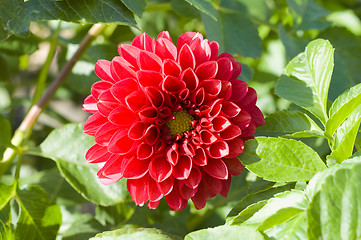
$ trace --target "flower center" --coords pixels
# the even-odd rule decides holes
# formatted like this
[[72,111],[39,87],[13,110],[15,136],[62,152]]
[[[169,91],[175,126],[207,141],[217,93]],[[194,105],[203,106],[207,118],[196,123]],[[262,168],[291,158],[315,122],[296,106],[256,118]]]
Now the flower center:
[[175,118],[174,120],[166,121],[166,124],[170,129],[168,133],[173,136],[174,136],[178,134],[182,136],[185,131],[189,131],[193,130],[191,123],[191,121],[195,119],[194,117],[186,112],[186,110],[181,110],[183,111],[173,112],[172,113]]

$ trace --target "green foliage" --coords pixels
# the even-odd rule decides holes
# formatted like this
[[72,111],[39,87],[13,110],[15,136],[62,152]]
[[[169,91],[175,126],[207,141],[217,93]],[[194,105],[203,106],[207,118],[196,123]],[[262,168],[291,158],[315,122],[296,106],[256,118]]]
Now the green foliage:
[[239,239],[240,236],[247,236],[247,239],[252,240],[261,240],[265,239],[263,235],[259,232],[254,230],[253,228],[234,226],[220,226],[218,227],[200,230],[189,234],[185,237],[185,240],[206,240],[227,239],[234,240]]
[[137,239],[146,240],[150,239],[169,240],[177,240],[181,239],[181,238],[167,234],[162,231],[157,229],[135,228],[123,228],[125,229],[120,229],[113,231],[106,232],[99,234],[98,234],[94,237],[90,239],[93,240],[103,240],[119,238],[126,240]]

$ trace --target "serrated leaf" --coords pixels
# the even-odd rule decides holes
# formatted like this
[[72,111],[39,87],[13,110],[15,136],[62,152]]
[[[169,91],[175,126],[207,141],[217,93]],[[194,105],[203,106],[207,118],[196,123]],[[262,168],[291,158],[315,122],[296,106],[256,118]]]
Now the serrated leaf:
[[219,11],[217,17],[217,21],[216,21],[207,15],[202,14],[202,19],[207,35],[207,37],[211,40],[217,41],[219,43],[221,52],[227,52],[231,54],[237,54],[242,56],[247,57],[257,58],[261,56],[262,52],[262,43],[260,38],[258,34],[257,26],[248,18],[245,15],[237,13],[228,13]]
[[361,103],[361,84],[359,84],[349,89],[340,95],[333,103],[329,111],[329,117],[330,117],[326,123],[325,132],[328,136],[332,137],[336,130],[341,124]]
[[324,170],[326,166],[315,151],[302,142],[290,139],[258,137],[257,138],[247,141],[243,152],[238,157],[245,167],[255,174],[267,180],[279,182],[283,182],[306,181],[312,178],[313,175],[320,171]]
[[87,199],[93,202],[105,206],[112,205],[126,200],[129,196],[126,185],[126,179],[122,179],[114,184],[108,185],[101,184],[97,178],[97,165],[87,163],[85,157],[86,151],[95,143],[92,137],[83,133],[82,129],[82,125],[76,124],[68,124],[62,128],[54,130],[45,140],[40,146],[42,153],[56,161],[58,168],[71,186]]
[[212,18],[213,18],[214,21],[217,21],[217,12],[213,5],[211,0],[186,0],[187,2],[202,12],[206,14]]
[[307,212],[308,220],[308,235],[309,239],[361,239],[361,202],[359,197],[361,194],[361,157],[357,157],[346,161],[340,165],[336,165],[326,172],[326,174],[320,174],[323,178],[317,177],[317,188],[310,204],[310,206]]
[[114,239],[131,240],[135,239],[144,240],[150,240],[154,239],[161,240],[178,240],[182,239],[180,237],[168,234],[158,229],[150,228],[122,228],[124,229],[120,229],[112,231],[105,232],[98,234],[94,237],[89,240],[110,240]]
[[247,240],[263,240],[264,238],[262,234],[254,229],[254,228],[249,227],[235,226],[217,226],[219,227],[205,229],[189,233],[190,234],[186,235],[185,240],[216,240],[223,239],[232,240],[236,240],[240,239],[240,236],[247,236]]
[[334,141],[334,145],[333,143],[332,150],[331,156],[327,157],[333,159],[340,163],[341,162],[352,156],[355,142],[358,131],[361,121],[361,105],[359,105],[348,117],[341,125],[337,130],[335,134]]
[[265,125],[261,126],[257,128],[257,135],[264,136],[278,137],[279,136],[295,138],[319,137],[323,137],[323,132],[313,120],[305,114],[301,112],[297,111],[291,111],[286,110],[282,111],[273,113],[266,117],[265,121]]
[[75,0],[59,1],[37,0],[30,0],[26,1],[20,0],[9,1],[5,0],[0,0],[0,14],[2,22],[2,25],[8,33],[21,37],[26,37],[29,33],[29,26],[31,22],[50,20],[61,20],[70,22],[85,23],[114,23],[127,25],[136,27],[136,23],[132,14],[119,0],[97,0],[79,1]]
[[16,226],[15,233],[15,239],[40,240],[51,239],[55,239],[56,235],[61,224],[62,220],[60,209],[58,205],[48,200],[46,192],[38,186],[29,186],[22,189],[17,190],[17,200],[20,206],[20,216]]
[[317,39],[308,44],[304,52],[300,54],[289,62],[284,70],[284,74],[279,79],[274,92],[279,96],[288,100],[308,110],[321,120],[324,124],[328,118],[327,113],[327,104],[328,90],[333,69],[333,49],[331,44],[327,40]]
[[126,7],[133,12],[139,17],[141,17],[143,12],[145,11],[146,7],[146,0],[121,0]]

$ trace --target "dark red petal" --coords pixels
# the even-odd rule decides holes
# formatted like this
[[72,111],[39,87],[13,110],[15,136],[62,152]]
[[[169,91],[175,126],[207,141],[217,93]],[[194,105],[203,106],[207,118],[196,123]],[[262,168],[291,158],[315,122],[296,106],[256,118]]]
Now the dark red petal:
[[135,157],[132,157],[128,158],[124,158],[122,163],[121,166],[121,172],[123,173],[123,177],[129,179],[138,179],[142,177],[148,172],[149,162],[149,161],[144,160],[140,160]]
[[134,122],[138,120],[138,118],[136,114],[132,111],[126,107],[121,105],[115,109],[109,114],[108,119],[113,123],[122,126],[129,126],[133,124]]
[[193,167],[188,178],[183,181],[187,186],[194,189],[198,187],[199,183],[201,182],[202,176],[201,172],[198,168],[194,167]]
[[146,51],[140,51],[139,57],[138,60],[138,65],[140,69],[145,70],[151,70],[159,72],[161,69],[162,61],[156,54]]
[[165,99],[164,101],[164,96],[162,92],[157,88],[153,86],[149,86],[151,87],[146,87],[144,90],[147,97],[151,103],[154,107],[159,108],[162,106],[163,106]]
[[94,136],[98,129],[106,122],[107,122],[107,118],[103,116],[99,113],[98,112],[92,115],[85,121],[83,129],[84,133],[88,134],[89,135]]
[[99,129],[95,135],[95,136],[94,140],[100,145],[106,146],[111,138],[120,128],[120,127],[115,125],[110,122],[107,122],[101,126]]
[[137,71],[137,77],[139,81],[139,84],[144,87],[151,86],[153,86],[158,87],[163,80],[163,77],[161,73],[155,71],[147,70],[141,70]]
[[249,125],[251,121],[251,117],[247,111],[242,110],[237,116],[231,119],[231,122],[236,125],[240,127],[242,131],[243,130],[246,129]]
[[107,147],[102,146],[98,144],[95,144],[88,150],[85,156],[86,160],[90,163],[97,163],[104,162],[108,160],[107,156],[108,150],[107,152]]
[[228,154],[227,158],[232,158],[236,157],[243,152],[244,146],[244,145],[243,141],[239,138],[236,138],[230,141],[227,141],[227,145],[229,146],[229,156]]
[[164,106],[160,108],[159,111],[159,117],[163,118],[167,118],[171,116],[172,114],[170,109],[168,108],[170,107],[166,107]]
[[197,148],[195,151],[195,155],[193,156],[193,160],[196,165],[201,166],[205,166],[207,163],[207,157],[205,152],[203,148]]
[[115,109],[120,106],[120,103],[115,99],[110,90],[111,89],[109,89],[105,91],[99,96],[99,100],[97,104],[97,107],[99,111],[102,115],[106,117]]
[[227,100],[231,98],[232,92],[232,84],[228,81],[221,81],[221,85],[222,84],[220,93],[218,94],[218,98],[224,98],[222,99]]
[[206,100],[208,100],[212,99],[217,96],[221,92],[222,84],[220,80],[205,80],[200,83],[200,87],[203,87],[205,91],[206,95]]
[[143,33],[137,36],[136,36],[132,42],[132,46],[136,47],[140,49],[152,52],[154,48],[154,44],[155,40],[150,37],[147,33]]
[[149,190],[148,188],[149,194],[149,200],[152,202],[160,201],[162,199],[163,195],[160,190],[160,188],[157,182],[155,181],[150,177],[149,178]]
[[250,111],[249,112],[249,113],[252,117],[252,121],[257,127],[265,124],[264,116],[263,115],[259,108],[256,106]]
[[188,141],[184,141],[183,144],[180,145],[180,149],[183,151],[181,152],[187,154],[185,155],[193,156],[195,154],[195,150],[192,144]]
[[214,196],[220,193],[222,189],[222,180],[215,178],[206,173],[204,173],[202,177],[204,181],[203,181],[207,187],[209,192],[211,192],[211,195]]
[[158,157],[152,160],[149,166],[149,171],[150,175],[155,181],[160,182],[164,181],[166,179],[170,176],[172,172],[172,168],[171,164],[167,161],[165,157],[161,156]]
[[137,67],[137,60],[139,57],[140,51],[142,51],[138,48],[134,46],[126,44],[121,44],[118,49],[119,54],[128,62],[135,67],[136,65]]
[[179,64],[175,61],[171,59],[167,59],[163,61],[162,70],[163,74],[166,75],[170,75],[175,77],[179,77],[180,73],[181,75],[182,70]]
[[[212,122],[207,118],[201,118],[199,121],[199,125],[200,125],[202,129],[211,129],[213,126]],[[213,128],[212,132],[214,130]]]
[[232,118],[238,115],[241,110],[237,105],[232,102],[228,101],[223,101],[221,110],[226,117],[228,118]]
[[221,195],[222,196],[226,198],[228,194],[229,189],[231,184],[231,176],[229,176],[227,180],[223,180],[222,183],[222,189],[220,193]]
[[233,124],[221,132],[219,133],[221,138],[224,140],[231,140],[241,135],[242,133],[241,129],[237,126]]
[[237,102],[244,98],[246,96],[248,89],[248,84],[240,80],[236,79],[234,79],[230,80],[230,81],[232,85],[232,92],[231,99],[235,102]]
[[145,142],[150,145],[152,146],[153,145],[158,141],[160,135],[160,131],[158,127],[154,125],[150,125],[145,131],[144,135],[145,137]]
[[161,191],[163,195],[166,195],[170,193],[173,189],[174,179],[171,177],[168,178],[163,181],[158,183]]
[[189,46],[190,45],[185,44],[181,49],[178,56],[178,61],[183,70],[187,69],[188,68],[194,69],[196,64],[196,61],[192,51]]
[[194,204],[195,208],[199,210],[200,209],[204,208],[206,204],[206,202],[209,198],[210,193],[209,193],[208,189],[202,181],[201,183],[198,187],[197,193],[191,198]]
[[143,91],[142,90],[138,90],[128,95],[125,99],[126,104],[128,107],[130,109],[135,112],[137,112],[144,107],[147,103],[147,99]]
[[207,61],[198,66],[195,72],[198,77],[200,81],[207,79],[211,79],[215,78],[216,75],[218,70],[218,66],[216,61]]
[[224,58],[224,57],[229,59],[232,63],[233,71],[231,78],[232,79],[236,79],[240,75],[241,71],[242,70],[241,65],[231,54],[227,53],[223,53],[217,58]]
[[216,79],[225,80],[230,80],[233,73],[233,69],[232,62],[227,58],[221,58],[217,60],[218,66],[218,71],[216,77]]
[[228,170],[226,164],[220,159],[208,159],[208,161],[207,165],[202,168],[211,176],[218,179],[224,180],[228,178]]
[[218,115],[221,111],[222,105],[222,99],[218,99],[214,101],[210,106],[210,110],[207,115],[210,119],[211,118],[218,116]]
[[197,191],[197,189],[191,188],[186,185],[183,185],[180,190],[180,193],[182,198],[187,200],[193,197]]
[[147,205],[150,209],[156,209],[159,205],[160,201],[156,201],[156,202],[149,201]]
[[199,131],[200,139],[204,145],[205,144],[208,145],[213,143],[217,141],[217,137],[211,132],[208,130],[204,130],[206,129]]
[[173,43],[169,40],[164,38],[159,38],[161,39],[158,39],[155,45],[155,54],[156,54],[162,59],[170,59],[175,60],[177,56],[177,50]]
[[143,109],[139,112],[139,116],[142,121],[149,123],[154,123],[155,120],[158,116],[158,112],[156,108],[154,107],[148,107]]
[[222,116],[217,116],[211,120],[212,126],[211,131],[218,132],[224,131],[227,128],[231,125],[231,122],[226,118]]
[[129,129],[128,134],[129,138],[133,139],[134,140],[139,140],[143,138],[147,125],[145,123],[141,122],[136,122],[132,124],[132,125]]
[[178,151],[174,150],[176,149],[170,148],[169,148],[166,153],[166,155],[168,162],[170,162],[173,166],[177,164],[179,156]]
[[199,88],[191,98],[191,101],[197,106],[198,106],[202,105],[205,99],[205,93],[204,88]]
[[135,78],[135,72],[132,68],[132,67],[124,58],[120,57],[114,57],[111,63],[110,68],[111,73],[113,78],[117,81],[120,81],[124,79],[131,78]]
[[98,60],[96,64],[95,63],[95,68],[94,70],[97,76],[103,80],[105,81],[112,82],[116,82],[113,78],[111,74],[110,68],[111,62],[106,60]]
[[138,144],[137,151],[137,158],[141,160],[145,160],[149,158],[153,155],[153,146],[151,146],[143,142],[139,146]]
[[186,84],[178,78],[176,77],[170,76],[166,76],[162,84],[162,90],[165,91],[173,93],[177,93],[183,90],[186,86]]
[[243,170],[243,167],[240,161],[236,158],[226,158],[225,157],[224,162],[227,166],[229,174],[232,175],[236,175],[240,174]]
[[254,123],[252,121],[247,128],[243,130],[242,131],[242,138],[245,140],[252,138],[254,137],[252,136],[256,131],[256,127]]
[[186,206],[187,204],[187,200],[183,199],[180,194],[179,191],[178,187],[174,187],[172,191],[167,195],[166,194],[165,198],[169,206],[170,210],[177,211],[183,210]]
[[93,97],[97,100],[99,99],[99,95],[103,93],[105,91],[112,87],[113,84],[112,84],[108,82],[103,81],[99,81],[95,83],[94,83],[91,88],[91,93]]
[[127,187],[129,192],[132,197],[133,201],[138,205],[143,206],[145,202],[149,200],[149,192],[148,187],[149,189],[148,177],[146,174],[145,176],[139,179],[128,179],[127,182]]
[[121,102],[124,102],[126,96],[127,96],[133,92],[138,90],[138,85],[135,79],[129,78],[128,78],[114,84],[110,90],[111,90],[111,92],[116,99]]
[[186,84],[187,89],[189,89],[189,91],[193,91],[194,90],[198,87],[199,81],[199,80],[195,72],[190,68],[188,68],[182,73],[181,78]]
[[228,145],[225,141],[219,140],[206,147],[206,151],[208,155],[212,158],[216,158],[217,159],[222,158],[226,156],[230,153],[230,150]]
[[209,45],[211,50],[211,53],[210,60],[216,60],[218,58],[219,48],[219,44],[217,42],[213,41],[211,41]]
[[136,145],[135,141],[129,138],[127,132],[127,130],[118,130],[120,131],[116,132],[110,140],[108,146],[108,151],[112,152],[113,153],[117,153],[123,155],[135,150],[136,146]]
[[172,175],[177,179],[180,180],[186,179],[189,177],[192,167],[192,161],[190,157],[186,155],[181,155],[177,163],[173,169]]

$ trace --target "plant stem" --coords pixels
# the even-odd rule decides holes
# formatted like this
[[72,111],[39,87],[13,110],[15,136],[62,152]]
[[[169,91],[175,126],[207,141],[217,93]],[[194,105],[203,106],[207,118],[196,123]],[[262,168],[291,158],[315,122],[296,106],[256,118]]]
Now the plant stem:
[[[105,25],[95,24],[90,29],[80,44],[78,49],[71,58],[62,69],[44,94],[35,105],[32,106],[12,138],[12,144],[16,147],[20,147],[24,140],[24,139],[28,138],[36,121],[43,110],[58,88],[59,88],[71,71],[76,62],[78,61],[81,56],[90,45],[92,41],[96,38],[105,27]],[[15,157],[16,157],[17,153],[14,149],[8,148],[4,153],[3,159],[0,163],[0,177],[7,171]]]

